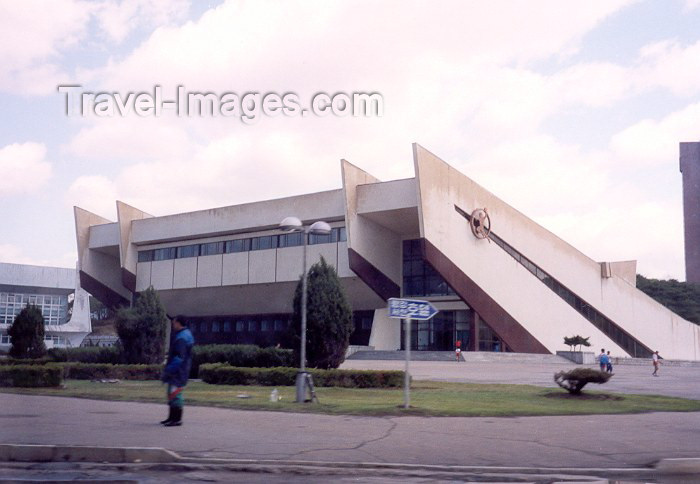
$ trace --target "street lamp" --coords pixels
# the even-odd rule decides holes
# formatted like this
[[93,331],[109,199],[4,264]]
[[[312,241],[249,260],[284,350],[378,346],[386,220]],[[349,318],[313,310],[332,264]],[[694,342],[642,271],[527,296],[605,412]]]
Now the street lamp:
[[296,403],[304,403],[306,399],[306,389],[308,384],[309,376],[306,370],[306,339],[307,317],[307,241],[309,234],[318,235],[327,235],[331,232],[331,228],[328,223],[321,221],[317,221],[305,228],[298,217],[286,217],[279,225],[280,229],[291,232],[303,232],[303,264],[301,306],[301,337],[300,360],[300,368],[296,380]]

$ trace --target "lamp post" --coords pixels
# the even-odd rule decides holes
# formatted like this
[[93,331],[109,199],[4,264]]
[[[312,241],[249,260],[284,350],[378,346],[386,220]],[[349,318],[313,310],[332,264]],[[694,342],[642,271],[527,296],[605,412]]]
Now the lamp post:
[[303,264],[301,304],[301,329],[300,368],[296,380],[296,402],[301,403],[305,402],[308,377],[306,370],[306,341],[307,319],[307,241],[309,234],[318,235],[328,235],[331,231],[331,227],[325,222],[321,221],[317,221],[305,228],[298,217],[286,217],[279,225],[280,229],[290,232],[302,232],[303,258]]

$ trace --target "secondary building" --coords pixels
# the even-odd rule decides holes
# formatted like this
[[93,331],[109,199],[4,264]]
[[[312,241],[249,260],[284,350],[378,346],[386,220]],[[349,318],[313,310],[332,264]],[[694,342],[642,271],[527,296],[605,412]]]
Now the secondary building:
[[452,350],[459,341],[463,350],[550,353],[566,349],[562,338],[578,334],[589,338],[594,347],[610,349],[614,356],[648,357],[657,349],[666,358],[700,360],[700,327],[673,313],[635,288],[636,262],[595,262],[420,146],[414,145],[415,177],[383,182],[347,161],[341,161],[342,189],[180,214],[155,217],[118,201],[116,222],[75,207],[81,285],[108,306],[129,305],[136,294],[152,285],[158,292],[168,312],[188,315],[198,342],[277,344],[289,325],[293,292],[302,270],[303,235],[279,230],[279,222],[292,215],[309,224],[322,219],[333,227],[330,235],[308,235],[309,266],[322,256],[336,268],[354,310],[355,330],[351,343],[386,350],[403,349],[403,323],[387,317],[386,302],[391,296],[429,299],[440,311],[432,320],[411,325],[412,348],[419,350]]
[[41,310],[45,324],[45,343],[47,348],[60,347],[78,347],[91,329],[91,325],[88,294],[80,287],[76,269],[49,267],[4,263],[0,263],[0,350],[7,352],[11,345],[7,331],[20,311],[29,304],[35,305]]

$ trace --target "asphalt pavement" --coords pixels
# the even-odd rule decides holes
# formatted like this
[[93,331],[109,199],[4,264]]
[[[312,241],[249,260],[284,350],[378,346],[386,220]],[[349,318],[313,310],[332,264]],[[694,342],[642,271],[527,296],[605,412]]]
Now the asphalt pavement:
[[[10,394],[0,393],[0,435],[2,443],[123,447],[163,447],[187,458],[213,458],[254,461],[377,464],[387,463],[426,466],[455,466],[562,469],[649,469],[663,458],[700,458],[700,413],[653,413],[618,415],[495,418],[468,417],[360,417],[235,410],[187,406],[182,427],[165,428],[156,423],[165,416],[166,405]],[[553,387],[552,373],[576,365],[540,363],[502,363],[410,362],[414,378],[436,380],[532,384]],[[659,378],[651,376],[650,368],[620,365],[605,390],[613,392],[658,394],[700,399],[700,368],[664,367]],[[401,361],[347,361],[343,368],[404,368]]]

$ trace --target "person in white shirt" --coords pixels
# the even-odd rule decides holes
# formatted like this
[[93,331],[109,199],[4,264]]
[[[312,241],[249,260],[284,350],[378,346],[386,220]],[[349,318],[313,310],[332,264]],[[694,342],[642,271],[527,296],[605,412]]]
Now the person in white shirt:
[[652,356],[652,362],[654,367],[654,371],[651,376],[660,376],[658,375],[659,365],[660,367],[659,352],[655,351]]

